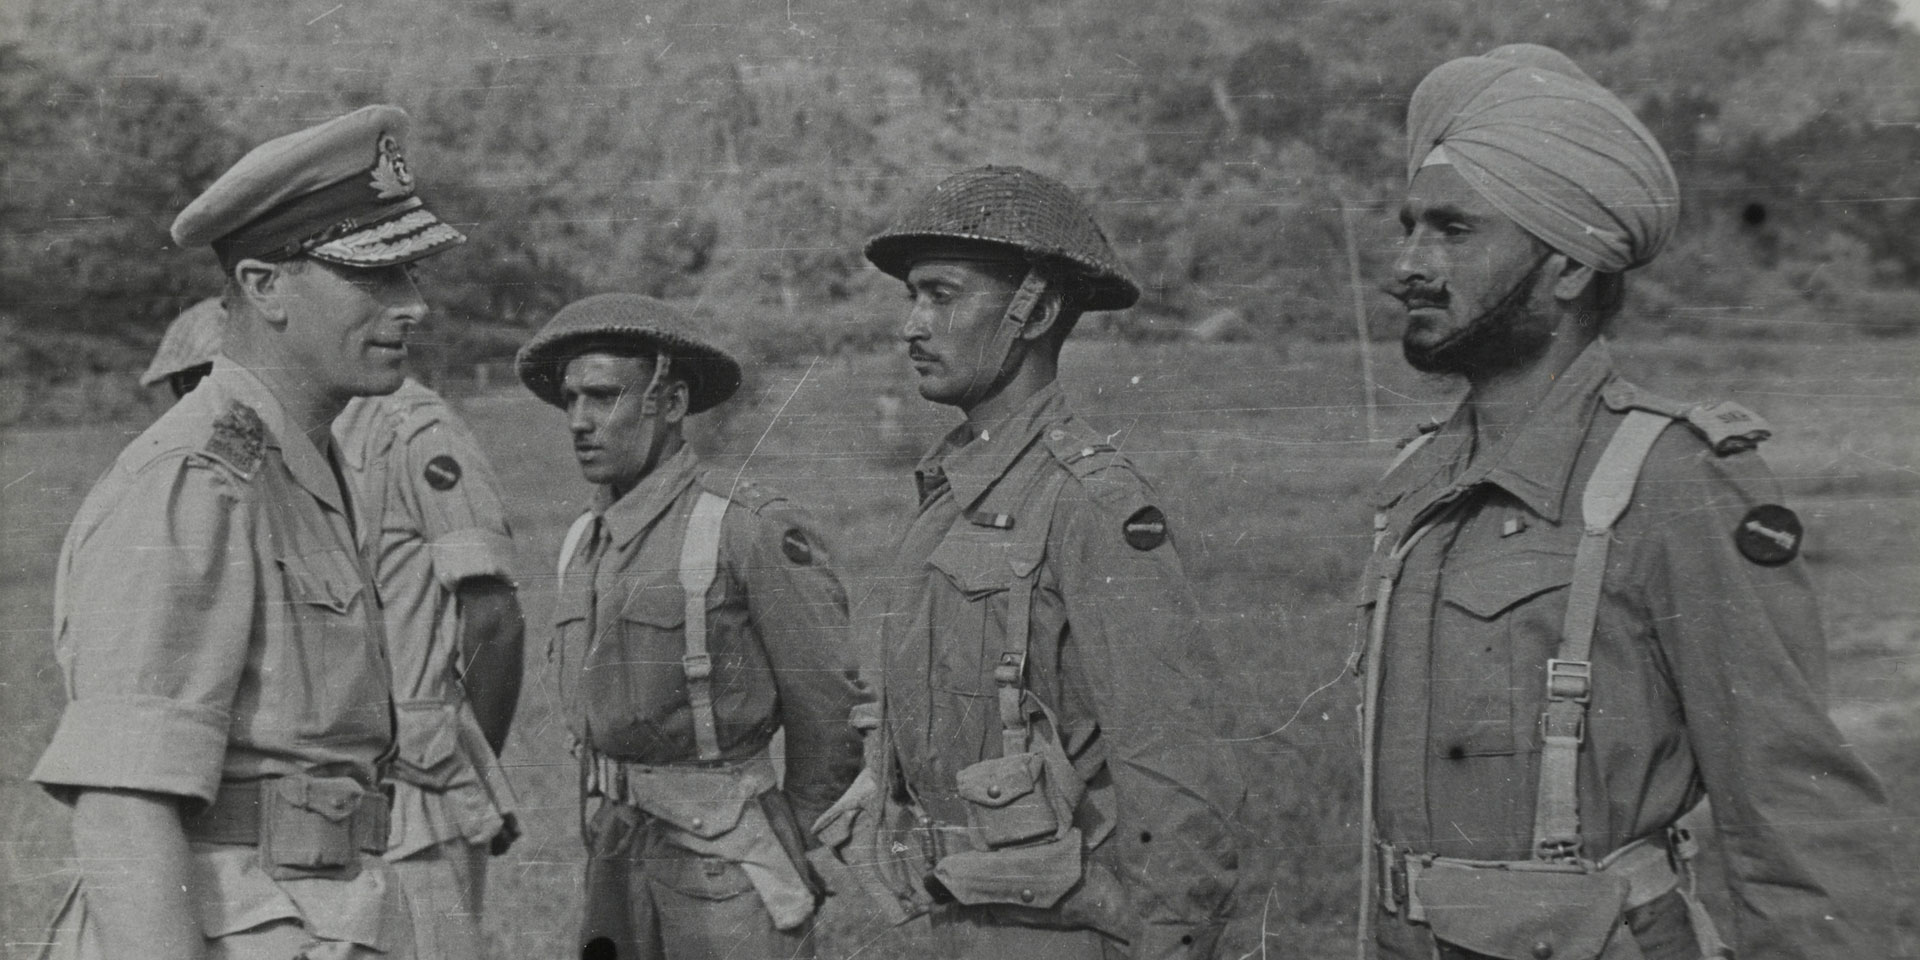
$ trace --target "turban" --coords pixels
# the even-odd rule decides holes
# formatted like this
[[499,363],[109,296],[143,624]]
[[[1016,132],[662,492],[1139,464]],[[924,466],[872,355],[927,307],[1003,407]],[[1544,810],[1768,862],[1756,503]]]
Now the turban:
[[1678,219],[1678,183],[1663,149],[1629,109],[1559,52],[1537,45],[1515,44],[1445,63],[1428,74],[1413,94],[1408,115],[1407,172],[1409,182],[1423,165],[1450,163],[1475,191],[1530,233],[1578,262],[1603,272],[1619,272],[1651,262],[1670,236]]

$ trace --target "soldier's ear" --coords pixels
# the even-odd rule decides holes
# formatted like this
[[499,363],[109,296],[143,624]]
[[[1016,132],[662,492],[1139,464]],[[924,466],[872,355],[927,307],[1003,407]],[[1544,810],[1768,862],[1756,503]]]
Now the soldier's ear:
[[683,421],[688,414],[690,403],[690,387],[686,382],[678,379],[669,379],[659,390],[660,415],[663,422],[670,424],[677,424]]
[[1559,262],[1550,264],[1550,274],[1553,278],[1552,291],[1555,298],[1563,303],[1572,303],[1580,298],[1594,282],[1597,272],[1593,268],[1577,262],[1563,253],[1556,252],[1551,256]]
[[282,297],[285,274],[280,265],[252,258],[241,259],[233,268],[234,289],[252,312],[256,313],[277,326],[286,323],[286,309]]
[[1050,282],[1035,303],[1018,335],[1020,339],[1035,342],[1043,340],[1052,333],[1064,314],[1064,297],[1056,284]]

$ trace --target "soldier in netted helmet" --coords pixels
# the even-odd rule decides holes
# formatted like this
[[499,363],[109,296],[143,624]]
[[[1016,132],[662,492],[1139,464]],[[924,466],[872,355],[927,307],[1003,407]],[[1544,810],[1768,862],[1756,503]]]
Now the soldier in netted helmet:
[[1085,205],[1065,185],[1022,168],[987,166],[946,179],[865,248],[870,261],[906,284],[911,303],[903,335],[923,396],[966,415],[916,468],[920,504],[887,579],[855,621],[883,657],[881,715],[855,787],[816,824],[836,886],[864,888],[894,921],[927,917],[934,956],[995,958],[1212,957],[1235,884],[1236,860],[1227,820],[1242,794],[1211,702],[1218,671],[1174,543],[1173,527],[1151,486],[1107,439],[1075,418],[1055,380],[1061,344],[1083,311],[1125,309],[1139,294]]

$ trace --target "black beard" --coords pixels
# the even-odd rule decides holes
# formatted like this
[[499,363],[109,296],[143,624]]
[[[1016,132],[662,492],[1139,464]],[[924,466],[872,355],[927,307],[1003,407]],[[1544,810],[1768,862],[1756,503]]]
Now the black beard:
[[1552,341],[1552,330],[1540,324],[1528,322],[1533,318],[1527,301],[1540,274],[1551,255],[1539,261],[1491,307],[1454,335],[1430,346],[1419,346],[1403,338],[1403,355],[1410,366],[1424,373],[1451,374],[1473,378],[1521,366],[1539,357]]

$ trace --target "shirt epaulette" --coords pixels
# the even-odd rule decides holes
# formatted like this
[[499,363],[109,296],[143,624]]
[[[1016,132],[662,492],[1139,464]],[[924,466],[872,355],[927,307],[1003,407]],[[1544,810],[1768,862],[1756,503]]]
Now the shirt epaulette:
[[1075,477],[1094,500],[1119,511],[1130,514],[1151,504],[1151,490],[1129,460],[1114,447],[1083,427],[1075,431],[1076,424],[1053,427],[1042,437],[1051,455]]
[[1602,399],[1615,412],[1638,409],[1660,414],[1687,423],[1708,445],[1717,456],[1727,456],[1755,448],[1772,435],[1770,425],[1759,415],[1739,404],[1729,401],[1689,404],[1652,394],[1622,379],[1616,378],[1602,388]]
[[698,474],[697,482],[704,489],[716,495],[726,497],[758,516],[773,504],[788,501],[786,495],[770,487],[751,480],[737,479],[728,471],[705,471]]
[[206,456],[224,464],[245,478],[251,479],[263,459],[266,442],[266,428],[257,411],[239,400],[233,400],[219,418],[213,423],[210,436],[200,452]]

